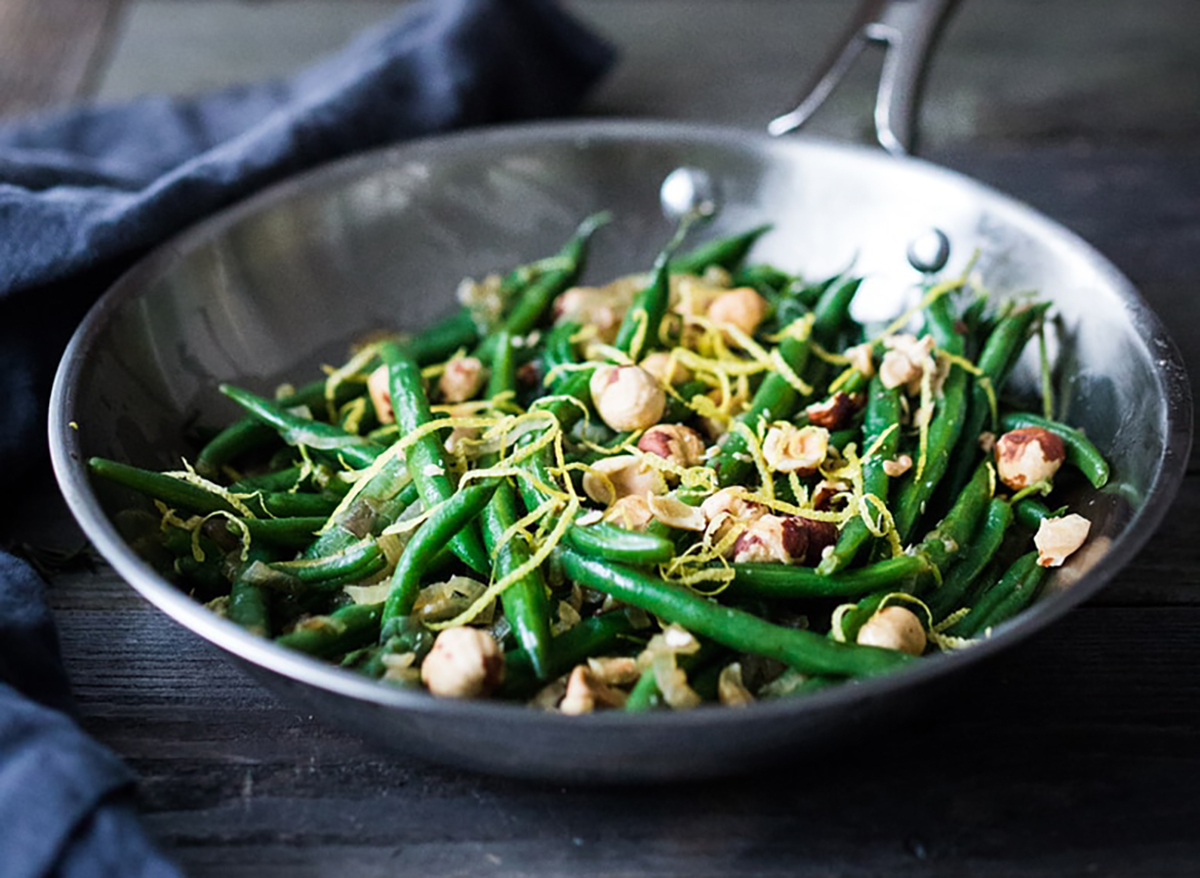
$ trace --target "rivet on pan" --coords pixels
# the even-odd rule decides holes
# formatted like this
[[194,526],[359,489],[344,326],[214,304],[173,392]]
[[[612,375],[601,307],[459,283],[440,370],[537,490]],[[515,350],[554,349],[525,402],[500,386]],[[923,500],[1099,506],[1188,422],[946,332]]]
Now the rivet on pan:
[[932,228],[919,235],[910,242],[907,251],[908,262],[917,271],[928,274],[933,274],[942,270],[948,262],[950,251],[950,242],[948,236],[940,229]]

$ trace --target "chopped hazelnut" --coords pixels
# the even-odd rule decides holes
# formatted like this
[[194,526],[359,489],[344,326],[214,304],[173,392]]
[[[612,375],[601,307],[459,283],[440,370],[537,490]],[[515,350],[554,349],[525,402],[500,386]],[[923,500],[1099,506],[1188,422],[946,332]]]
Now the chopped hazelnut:
[[438,388],[443,400],[449,403],[457,403],[473,399],[481,390],[486,379],[485,369],[482,362],[476,357],[465,356],[453,358],[446,363],[445,368],[438,380]]
[[693,376],[691,370],[672,358],[668,352],[657,351],[649,354],[642,359],[639,365],[664,385],[676,385],[690,380]]
[[752,563],[757,562],[790,564],[797,562],[811,566],[818,562],[825,547],[834,543],[837,538],[837,527],[831,524],[797,516],[780,516],[765,514],[751,521],[736,539],[733,548],[735,563]]
[[723,292],[713,299],[707,310],[707,318],[719,326],[723,324],[733,325],[747,335],[752,335],[768,312],[768,302],[758,293],[747,286]]
[[911,456],[907,454],[900,454],[896,458],[885,460],[882,464],[882,468],[885,474],[891,478],[898,478],[910,470],[913,466],[913,462]]
[[837,479],[824,478],[818,482],[814,489],[811,502],[814,509],[821,511],[828,511],[838,499],[840,495],[846,494],[852,490],[852,486],[847,482]]
[[873,377],[875,373],[875,366],[872,353],[873,344],[868,341],[859,345],[846,349],[844,353],[847,357],[851,366],[867,378]]
[[665,393],[654,377],[638,366],[601,366],[594,372],[589,385],[593,403],[602,420],[613,430],[623,432],[647,428],[657,423],[661,419],[666,403]]
[[661,474],[634,455],[618,455],[599,459],[594,462],[583,476],[582,485],[587,496],[596,502],[610,505],[630,495],[658,494],[667,492],[667,485]]
[[395,419],[391,401],[389,379],[389,371],[387,365],[381,365],[370,374],[367,384],[369,396],[373,405],[377,418],[381,424],[387,424],[394,423]]
[[896,650],[919,657],[925,651],[927,640],[923,625],[920,620],[912,611],[900,606],[889,606],[876,613],[859,629],[856,640],[860,644]]
[[1019,490],[1035,483],[1052,480],[1065,459],[1065,447],[1061,438],[1050,431],[1038,427],[1017,428],[1001,435],[995,444],[995,457],[998,477],[1009,488]]
[[698,466],[702,461],[706,446],[698,432],[689,427],[677,424],[658,424],[648,429],[639,439],[637,446],[639,450],[656,455],[679,466],[686,467]]
[[489,694],[503,679],[504,657],[496,642],[486,631],[469,627],[448,628],[439,633],[430,652],[421,666],[421,679],[431,693],[444,697],[468,698]]
[[602,342],[611,343],[615,338],[626,311],[644,282],[638,275],[616,279],[603,287],[574,287],[565,291],[555,299],[554,312],[557,322],[572,320],[594,329]]
[[1062,517],[1042,519],[1034,538],[1035,545],[1039,553],[1038,564],[1043,567],[1058,567],[1086,541],[1090,530],[1090,521],[1079,514],[1070,514]]
[[825,428],[832,431],[841,429],[847,426],[860,406],[852,396],[842,391],[837,391],[827,400],[809,405],[805,410],[808,420],[812,425]]
[[884,386],[890,389],[903,386],[909,395],[918,394],[922,377],[927,369],[936,369],[932,354],[934,342],[932,336],[927,335],[919,339],[909,334],[895,334],[884,339],[884,345],[888,348],[883,357],[879,370],[880,379]]
[[766,514],[768,510],[765,506],[745,499],[746,490],[738,486],[733,486],[718,491],[704,500],[700,507],[707,523],[705,528],[712,532],[714,539],[720,541],[734,524],[746,524]]
[[765,460],[772,469],[779,472],[794,472],[801,476],[812,475],[826,458],[829,444],[829,432],[825,428],[813,426],[799,428],[787,423],[771,426],[763,442],[762,449]]

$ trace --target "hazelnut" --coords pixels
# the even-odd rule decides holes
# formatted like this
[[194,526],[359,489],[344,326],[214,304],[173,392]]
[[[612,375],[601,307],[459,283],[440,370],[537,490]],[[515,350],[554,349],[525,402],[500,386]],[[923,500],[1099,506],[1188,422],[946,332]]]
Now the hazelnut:
[[665,493],[668,488],[661,473],[647,465],[634,455],[618,455],[597,460],[583,476],[582,485],[587,496],[596,502],[611,505],[625,497]]
[[873,377],[875,373],[875,366],[873,358],[873,343],[865,342],[849,348],[844,352],[851,366],[867,378]]
[[805,552],[806,542],[803,532],[787,525],[787,519],[773,514],[765,514],[750,522],[738,536],[733,547],[733,559],[735,563],[791,563],[795,556],[793,549]]
[[824,478],[818,482],[814,489],[812,497],[812,506],[815,510],[828,511],[837,501],[839,505],[844,505],[845,497],[839,495],[845,495],[852,491],[852,486],[847,482],[837,479]]
[[742,487],[734,486],[719,490],[702,502],[700,509],[706,520],[706,529],[712,532],[714,539],[719,541],[734,523],[747,524],[767,513],[767,507],[745,499],[746,490]]
[[719,326],[726,324],[734,326],[748,336],[752,335],[767,314],[769,306],[765,299],[753,289],[747,286],[723,292],[714,298],[707,308],[707,318]]
[[642,279],[636,276],[617,279],[602,287],[572,287],[556,297],[553,308],[557,323],[571,319],[595,330],[600,341],[610,343],[614,340],[626,311],[642,285]]
[[804,410],[810,424],[833,431],[846,427],[861,405],[854,397],[842,391],[837,391],[828,400],[810,405]]
[[918,617],[911,611],[901,606],[888,606],[876,613],[859,629],[856,640],[860,644],[896,650],[915,656],[919,656],[924,653],[927,641],[923,625]]
[[1081,547],[1086,540],[1090,530],[1090,521],[1079,514],[1070,514],[1062,517],[1043,519],[1033,539],[1039,553],[1038,564],[1043,567],[1060,567],[1068,557]]
[[787,423],[773,425],[768,431],[762,446],[763,455],[768,465],[777,472],[794,472],[801,476],[812,475],[824,461],[828,453],[829,433],[825,428],[814,426],[799,428]]
[[486,379],[484,366],[478,358],[469,356],[453,358],[447,362],[438,382],[438,388],[443,401],[450,403],[457,403],[473,399],[481,390]]
[[879,368],[879,373],[882,384],[889,389],[903,386],[910,396],[919,392],[921,380],[926,370],[935,368],[932,356],[934,342],[932,336],[926,335],[920,339],[908,334],[895,334],[884,339],[884,344],[888,349],[885,353]]
[[692,379],[693,372],[673,358],[669,353],[661,351],[655,351],[644,357],[639,365],[664,385],[676,385]]
[[839,531],[836,523],[800,516],[787,516],[784,520],[784,529],[785,545],[794,561],[805,566],[816,566],[821,560],[826,549],[834,545],[838,541]]
[[430,652],[421,666],[421,680],[432,694],[444,697],[468,698],[489,694],[503,679],[504,657],[496,642],[486,631],[469,627],[448,628],[439,633]]
[[387,365],[382,365],[371,372],[367,383],[368,393],[380,424],[389,424],[395,421],[394,413],[391,403],[389,371]]
[[820,560],[824,549],[837,541],[838,532],[835,525],[799,516],[780,516],[765,514],[750,522],[735,541],[733,549],[735,563],[770,562],[790,564],[797,563],[814,567]]
[[656,455],[679,466],[692,467],[701,464],[706,448],[705,443],[697,431],[685,426],[676,424],[659,424],[648,429],[639,439],[637,446],[639,450]]
[[590,382],[590,390],[593,404],[601,418],[612,430],[623,432],[647,428],[659,422],[665,409],[666,397],[662,388],[649,373],[637,366],[601,366],[594,372]]
[[995,451],[997,474],[1001,481],[1011,489],[1019,490],[1035,483],[1051,480],[1065,460],[1065,448],[1062,438],[1041,427],[1026,427],[1012,430],[1002,435],[996,440]]

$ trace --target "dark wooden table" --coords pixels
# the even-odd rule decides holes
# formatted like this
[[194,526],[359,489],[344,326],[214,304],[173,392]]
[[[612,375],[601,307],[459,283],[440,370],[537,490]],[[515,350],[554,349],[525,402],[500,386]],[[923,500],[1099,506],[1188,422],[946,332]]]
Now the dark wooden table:
[[[105,568],[59,572],[50,590],[85,726],[140,773],[139,797],[151,831],[192,876],[451,874],[1128,875],[1200,875],[1200,499],[1200,478],[1194,457],[1173,509],[1145,550],[1100,597],[981,670],[968,690],[870,747],[737,780],[656,788],[564,788],[500,780],[373,752],[354,739],[277,702],[195,637],[166,620]],[[1200,362],[1200,6],[1193,0],[967,0],[946,35],[927,93],[925,155],[1024,199],[1087,238],[1128,274],[1172,330],[1194,373]],[[195,0],[9,0],[0,6],[0,113],[159,89],[186,91],[288,70],[392,11],[392,2],[309,0],[245,3]],[[842,0],[575,0],[568,5],[621,45],[623,64],[585,108],[590,113],[659,116],[758,126],[785,108],[847,9]],[[872,72],[867,64],[821,113],[816,133],[858,138],[866,125]],[[72,532],[62,509],[45,502],[19,510],[25,531],[69,545]]]

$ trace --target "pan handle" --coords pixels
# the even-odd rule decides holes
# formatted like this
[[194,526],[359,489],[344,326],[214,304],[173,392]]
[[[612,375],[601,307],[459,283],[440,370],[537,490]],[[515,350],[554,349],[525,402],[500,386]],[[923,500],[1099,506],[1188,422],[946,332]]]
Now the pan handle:
[[818,69],[795,109],[772,120],[767,127],[770,134],[781,135],[800,128],[825,100],[868,44],[879,44],[886,48],[876,99],[874,117],[878,143],[890,153],[903,155],[913,151],[916,143],[917,116],[925,70],[932,47],[957,0],[862,0],[843,37]]

